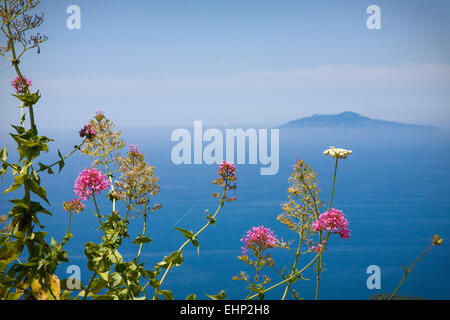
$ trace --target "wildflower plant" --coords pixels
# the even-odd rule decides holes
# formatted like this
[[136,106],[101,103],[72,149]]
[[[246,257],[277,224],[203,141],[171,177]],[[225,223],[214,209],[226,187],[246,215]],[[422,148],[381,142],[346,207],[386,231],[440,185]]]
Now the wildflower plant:
[[[255,276],[251,281],[244,271],[232,279],[237,280],[242,280],[248,283],[249,292],[247,299],[255,292],[257,293],[260,299],[264,299],[264,285],[268,284],[271,279],[265,274],[261,274],[262,269],[266,267],[274,267],[273,260],[271,257],[270,253],[266,253],[267,250],[278,246],[282,246],[279,239],[275,236],[272,230],[263,226],[257,226],[259,227],[254,227],[247,231],[247,234],[240,240],[243,242],[242,255],[237,258],[255,269]],[[249,250],[255,259],[249,257],[248,252]]]
[[63,249],[64,245],[52,238],[50,242],[39,220],[39,214],[53,215],[45,206],[49,205],[46,190],[42,183],[41,174],[54,174],[53,168],[58,165],[60,171],[64,166],[65,160],[80,147],[76,146],[65,158],[58,149],[58,160],[52,164],[46,165],[38,161],[42,152],[49,152],[48,144],[54,140],[47,137],[39,135],[34,115],[34,110],[41,97],[38,89],[35,93],[31,91],[32,80],[23,75],[20,66],[21,60],[28,51],[35,49],[40,53],[40,45],[48,38],[33,31],[43,23],[43,14],[33,13],[40,1],[30,0],[26,1],[6,0],[0,2],[0,32],[5,37],[0,40],[0,55],[10,63],[17,76],[11,83],[13,91],[12,95],[18,99],[21,111],[20,120],[18,124],[11,125],[14,130],[10,135],[16,144],[19,157],[15,163],[9,157],[6,146],[0,152],[0,159],[1,163],[0,174],[2,183],[5,174],[10,173],[14,180],[11,186],[5,190],[3,194],[22,192],[23,196],[9,201],[13,205],[5,222],[9,226],[2,231],[0,238],[0,299],[18,299],[22,297],[33,299],[59,299],[59,281],[55,274],[57,266],[63,262],[68,262],[68,253]]
[[[283,212],[278,216],[278,220],[298,235],[298,240],[286,243],[276,240],[272,233],[262,227],[252,228],[242,240],[246,244],[243,248],[243,253],[238,259],[252,266],[256,272],[255,278],[258,279],[260,270],[264,266],[271,266],[280,277],[281,281],[267,288],[262,286],[269,282],[268,277],[264,276],[264,281],[258,285],[256,281],[252,284],[244,272],[233,278],[237,280],[243,280],[249,282],[250,292],[246,299],[252,299],[256,297],[262,299],[266,293],[275,288],[283,285],[285,288],[281,300],[287,299],[290,294],[295,300],[301,297],[292,285],[299,279],[303,281],[302,273],[315,266],[317,271],[316,298],[319,290],[320,273],[322,269],[321,258],[326,248],[329,238],[333,234],[337,234],[343,239],[348,239],[350,235],[347,220],[341,210],[329,208],[324,214],[320,211],[324,204],[319,198],[320,190],[318,186],[317,175],[303,159],[297,159],[289,181],[291,185],[288,189],[289,201],[282,205]],[[293,254],[293,260],[286,274],[286,267],[281,270],[275,266],[275,262],[270,256],[260,254],[266,249],[275,247],[286,249]],[[302,259],[312,254],[311,258],[300,270],[299,265]],[[251,248],[256,261],[250,259],[246,254],[248,248]],[[334,178],[332,192],[334,191],[335,178]],[[291,247],[297,243],[296,249]],[[336,166],[334,176],[336,177]]]
[[[103,300],[174,299],[174,295],[165,282],[172,269],[184,263],[183,251],[189,244],[200,250],[199,236],[210,226],[215,226],[222,208],[236,200],[237,180],[237,169],[234,164],[224,161],[218,166],[217,177],[211,182],[219,190],[211,194],[217,201],[217,209],[206,216],[204,225],[196,231],[175,227],[186,239],[177,250],[168,254],[158,263],[148,267],[140,258],[145,247],[153,242],[148,232],[149,217],[163,207],[155,201],[160,189],[156,168],[150,164],[148,157],[134,144],[125,149],[126,143],[112,121],[100,110],[78,132],[81,141],[64,156],[58,148],[53,162],[47,165],[39,161],[41,154],[50,151],[49,144],[54,140],[39,134],[34,114],[41,96],[39,90],[32,91],[33,81],[21,73],[20,62],[27,52],[35,48],[38,54],[47,37],[34,31],[43,23],[43,14],[34,13],[39,0],[1,0],[0,5],[0,49],[0,55],[10,63],[15,73],[11,85],[11,94],[18,99],[20,114],[19,122],[12,125],[13,131],[10,135],[16,145],[19,159],[11,160],[6,146],[0,150],[0,181],[8,173],[13,183],[2,192],[7,195],[13,192],[21,196],[9,200],[11,208],[7,216],[0,216],[0,299],[69,300]],[[288,202],[283,205],[278,220],[296,235],[297,239],[286,242],[266,226],[252,227],[242,238],[242,253],[238,259],[255,270],[253,278],[243,271],[233,278],[247,282],[248,293],[246,299],[264,299],[267,293],[278,287],[284,288],[281,299],[301,297],[293,287],[306,280],[302,276],[306,270],[314,268],[317,274],[315,299],[319,296],[320,275],[323,270],[322,257],[327,248],[330,237],[335,235],[345,240],[350,238],[349,222],[342,211],[332,207],[338,162],[349,157],[353,151],[331,147],[323,153],[335,159],[334,174],[330,199],[326,211],[319,195],[317,175],[302,159],[297,159],[290,179]],[[67,160],[77,151],[91,158],[92,164],[78,174],[67,201],[62,202],[62,209],[68,216],[67,232],[60,241],[50,237],[40,222],[40,214],[52,215],[43,177],[62,170]],[[79,214],[91,214],[97,219],[99,239],[85,243],[84,248],[90,279],[76,288],[68,287],[68,279],[59,279],[55,274],[59,265],[70,262],[70,257],[65,248],[69,241],[78,235],[72,233],[72,223]],[[289,267],[279,268],[272,257],[272,251],[280,249],[291,254]],[[429,248],[424,251],[409,269],[405,268],[405,275],[391,297],[393,297],[420,258],[433,247],[443,245],[443,240],[435,234]],[[125,242],[135,244],[136,254],[132,259],[125,259],[120,252]],[[128,227],[132,220],[142,225],[141,233],[131,234]],[[274,285],[265,271],[272,268],[280,278]],[[217,294],[207,296],[215,300],[224,300],[227,294],[223,290]],[[196,294],[190,294],[186,300],[196,299]],[[104,203],[109,204],[111,209],[105,209]]]

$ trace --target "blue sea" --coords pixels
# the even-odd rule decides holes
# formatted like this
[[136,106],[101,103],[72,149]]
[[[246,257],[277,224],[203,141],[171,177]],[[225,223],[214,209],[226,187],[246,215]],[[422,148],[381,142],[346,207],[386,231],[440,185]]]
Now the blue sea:
[[[298,154],[318,173],[322,201],[327,202],[330,195],[334,161],[322,153],[329,145],[353,150],[353,155],[339,163],[333,207],[343,210],[350,223],[351,238],[345,241],[336,236],[331,241],[323,259],[326,270],[322,273],[320,299],[368,299],[376,293],[391,293],[403,276],[402,265],[410,266],[419,254],[429,246],[433,235],[438,234],[444,238],[444,246],[433,248],[415,267],[398,293],[402,295],[419,296],[428,299],[449,299],[450,278],[448,274],[450,263],[450,132],[444,131],[396,130],[290,129],[280,131],[280,171],[274,176],[260,176],[260,165],[239,165],[237,171],[237,201],[226,205],[218,215],[216,226],[211,226],[199,236],[200,254],[192,245],[185,248],[183,266],[170,270],[162,289],[172,290],[176,299],[183,299],[189,294],[195,293],[199,299],[207,299],[206,294],[215,294],[224,289],[229,299],[244,299],[248,293],[245,282],[232,280],[241,270],[253,275],[248,266],[237,259],[241,252],[241,237],[253,226],[263,225],[272,229],[279,238],[296,240],[298,236],[276,220],[281,211],[281,204],[288,200],[288,179]],[[217,166],[199,165],[174,165],[169,155],[175,143],[170,141],[171,130],[150,128],[131,129],[121,128],[127,144],[137,144],[155,168],[162,189],[153,203],[161,203],[163,208],[150,216],[148,232],[153,241],[144,247],[142,261],[150,268],[183,243],[186,239],[174,229],[174,225],[195,231],[202,227],[207,220],[205,210],[215,211],[217,204],[210,194],[219,190],[210,182],[216,178]],[[90,164],[90,158],[76,154],[68,160],[61,174],[42,178],[47,190],[53,216],[41,215],[41,221],[51,236],[60,241],[66,231],[69,216],[62,209],[62,202],[74,197],[73,184],[79,172]],[[88,241],[99,242],[98,220],[92,213],[92,203],[88,202],[85,211],[73,217],[72,232],[75,236],[67,246],[71,263],[59,266],[58,277],[67,278],[66,268],[70,265],[77,265],[81,267],[83,283],[87,283],[91,275],[86,266],[83,244]],[[65,155],[80,140],[75,131],[43,131],[39,132],[55,139],[42,162],[57,160],[56,147]],[[306,299],[313,299],[315,287],[314,272],[303,274],[310,281],[297,281],[294,288]],[[381,289],[368,289],[366,282],[370,275],[366,271],[370,265],[379,265],[381,273]],[[293,261],[288,251],[271,250],[279,270]],[[137,253],[137,246],[127,242],[120,250],[125,259],[132,259]],[[10,206],[7,201],[13,194],[0,196],[0,214],[8,213]],[[130,224],[130,235],[141,233],[142,221],[138,218]],[[14,157],[13,144],[3,133],[0,139],[2,145],[8,142],[10,157]],[[279,289],[267,294],[267,299],[279,299],[284,291]],[[103,198],[101,207],[104,212],[111,210],[110,202]],[[280,280],[274,272],[268,272],[273,284]],[[300,260],[299,265],[304,265],[313,257],[307,255]],[[5,177],[3,188],[7,188],[11,180]]]

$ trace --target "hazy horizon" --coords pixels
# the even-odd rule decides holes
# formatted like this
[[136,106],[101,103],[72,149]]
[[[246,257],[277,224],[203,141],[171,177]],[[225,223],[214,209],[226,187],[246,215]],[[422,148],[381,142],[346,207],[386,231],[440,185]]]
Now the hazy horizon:
[[[181,1],[94,1],[80,0],[76,2],[81,11],[81,30],[68,30],[66,9],[74,2],[42,0],[38,10],[45,13],[45,20],[39,31],[50,38],[41,45],[41,53],[29,52],[21,58],[21,71],[33,81],[32,91],[39,89],[43,96],[34,110],[39,128],[79,128],[100,108],[121,127],[186,127],[198,119],[211,126],[243,126],[270,127],[315,114],[334,114],[346,111],[352,111],[371,118],[415,124],[431,125],[450,129],[450,21],[446,15],[450,10],[450,2],[437,0],[431,4],[425,1],[376,1],[381,11],[381,30],[369,30],[365,24],[369,16],[366,11],[373,1],[284,1],[280,3],[269,1],[214,2],[199,0],[188,3]],[[19,111],[9,83],[16,75],[5,59],[0,62],[1,128],[18,119]]]

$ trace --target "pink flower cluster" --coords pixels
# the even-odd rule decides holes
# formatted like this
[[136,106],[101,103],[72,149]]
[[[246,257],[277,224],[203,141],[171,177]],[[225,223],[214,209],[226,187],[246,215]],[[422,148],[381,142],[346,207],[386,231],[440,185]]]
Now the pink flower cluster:
[[110,183],[106,176],[102,174],[99,170],[95,168],[86,169],[81,172],[77,178],[75,182],[74,189],[75,193],[80,199],[85,200],[89,199],[96,191],[99,195],[103,189],[104,190],[109,189]]
[[224,160],[219,166],[218,174],[224,176],[228,174],[233,176],[236,170],[236,166],[231,163],[229,163]]
[[23,84],[19,76],[12,81],[11,80],[11,85],[15,90],[17,94],[24,93],[27,87],[33,86],[32,85],[32,81],[24,76],[23,77],[24,82],[25,80],[26,86]]
[[135,145],[130,145],[129,148],[129,153],[132,155],[140,155],[141,153],[139,149],[138,151],[138,147]]
[[85,206],[81,201],[80,199],[72,199],[72,200],[67,202],[63,202],[63,206],[65,211],[70,212],[68,211],[72,211],[77,214],[78,214],[84,210]]
[[337,233],[342,239],[346,239],[350,238],[350,231],[348,227],[348,222],[344,216],[341,210],[338,210],[333,208],[328,211],[323,213],[319,217],[319,219],[314,222],[312,226],[316,232],[322,231],[326,231],[332,233]]
[[242,254],[246,254],[248,248],[254,248],[261,251],[269,248],[273,248],[279,241],[270,229],[263,226],[258,226],[251,229],[247,231],[247,234],[240,241],[244,243],[244,247],[242,247]]
[[323,240],[322,243],[319,243],[312,246],[311,248],[314,252],[318,253],[323,249],[326,242],[327,241]]
[[88,123],[90,124],[84,126],[83,129],[81,129],[79,133],[80,137],[86,137],[90,140],[96,137],[97,133],[95,129],[94,129],[92,124]]

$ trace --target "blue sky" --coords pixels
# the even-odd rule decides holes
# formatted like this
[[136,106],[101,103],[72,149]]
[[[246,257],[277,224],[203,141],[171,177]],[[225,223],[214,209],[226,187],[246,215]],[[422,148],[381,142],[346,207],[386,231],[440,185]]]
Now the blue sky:
[[[121,126],[192,126],[194,120],[202,120],[207,125],[250,126],[273,126],[301,117],[319,113],[337,113],[349,110],[371,117],[405,122],[429,124],[450,128],[450,1],[358,1],[352,0],[260,1],[183,1],[41,0],[40,10],[46,14],[46,21],[40,30],[50,38],[42,47],[41,54],[30,53],[21,60],[23,73],[33,79],[33,89],[40,89],[43,95],[35,113],[41,127],[79,127],[97,110],[102,109]],[[16,120],[18,113],[8,85],[15,74],[4,59],[0,63],[1,127]],[[67,30],[66,25],[66,8],[73,3],[81,7],[81,30]],[[366,27],[367,7],[373,3],[381,8],[381,30],[370,30]]]

